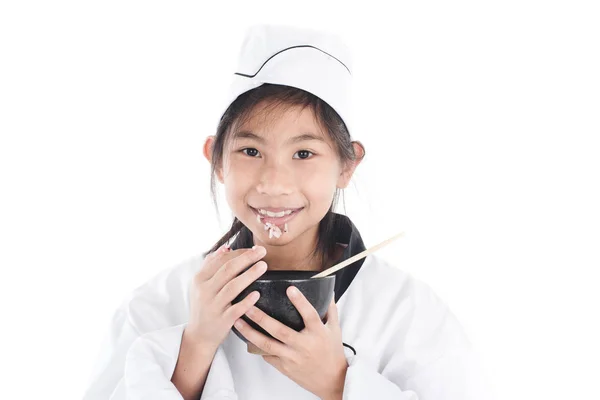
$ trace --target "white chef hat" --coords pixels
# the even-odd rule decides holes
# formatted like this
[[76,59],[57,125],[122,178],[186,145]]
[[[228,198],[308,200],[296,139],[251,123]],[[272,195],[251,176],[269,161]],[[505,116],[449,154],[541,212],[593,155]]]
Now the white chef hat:
[[250,26],[247,30],[238,58],[238,65],[229,92],[221,109],[219,119],[234,100],[240,95],[265,83],[284,85],[299,88],[315,95],[324,101],[338,113],[351,133],[352,96],[351,91],[351,52],[339,36],[327,31],[281,25],[262,24]]

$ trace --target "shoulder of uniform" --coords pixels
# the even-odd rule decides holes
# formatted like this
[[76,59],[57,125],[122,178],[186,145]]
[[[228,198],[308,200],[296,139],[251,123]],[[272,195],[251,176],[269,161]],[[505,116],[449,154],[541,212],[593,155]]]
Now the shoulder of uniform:
[[120,308],[125,310],[130,321],[140,333],[144,333],[169,326],[180,324],[188,320],[189,314],[189,285],[194,275],[201,267],[204,257],[200,255],[194,255],[178,262],[171,266],[161,270],[144,283],[133,290],[123,299]]
[[362,279],[371,291],[379,296],[384,295],[397,303],[404,301],[410,301],[414,307],[431,310],[435,309],[439,312],[445,312],[447,308],[446,304],[436,293],[430,285],[391,262],[378,255],[371,254],[365,260],[365,262],[361,268]]
[[[403,316],[397,322],[399,329],[403,331],[406,342],[411,343],[414,349],[419,349],[433,357],[446,352],[453,348],[462,348],[470,345],[462,326],[446,302],[435,291],[430,285],[386,260],[376,256],[364,267],[372,269],[366,280],[371,288],[370,293],[374,296],[372,301],[387,303],[387,316],[391,321],[396,316]],[[406,325],[405,315],[408,320],[408,325]]]

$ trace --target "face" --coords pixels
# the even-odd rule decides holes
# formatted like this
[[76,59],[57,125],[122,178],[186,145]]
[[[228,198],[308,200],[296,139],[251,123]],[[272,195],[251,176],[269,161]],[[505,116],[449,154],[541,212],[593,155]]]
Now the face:
[[[217,178],[225,185],[226,199],[235,216],[253,232],[256,240],[269,245],[284,245],[310,231],[316,232],[319,222],[326,214],[333,200],[336,188],[345,188],[348,184],[353,170],[352,166],[344,168],[337,155],[335,145],[317,121],[311,109],[294,106],[274,108],[259,104],[248,119],[242,124],[234,127],[223,150],[223,165],[217,169]],[[270,237],[269,230],[265,229],[265,223],[270,221],[281,229],[280,237]],[[290,214],[282,217],[264,215],[265,211]],[[205,155],[210,147],[210,137],[205,146]],[[284,229],[287,222],[287,233]]]

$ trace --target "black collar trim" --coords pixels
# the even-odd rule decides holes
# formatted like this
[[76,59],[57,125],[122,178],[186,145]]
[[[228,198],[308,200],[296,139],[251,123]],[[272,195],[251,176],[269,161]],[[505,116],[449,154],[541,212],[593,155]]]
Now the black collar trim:
[[[366,249],[363,241],[357,228],[347,216],[333,212],[335,216],[334,220],[335,242],[347,245],[342,255],[336,264],[350,258]],[[348,288],[362,266],[365,258],[362,258],[334,273],[336,277],[334,290],[335,294],[335,302],[337,302]],[[252,236],[247,227],[244,226],[231,245],[232,250],[243,248],[251,248],[253,245],[252,240]]]

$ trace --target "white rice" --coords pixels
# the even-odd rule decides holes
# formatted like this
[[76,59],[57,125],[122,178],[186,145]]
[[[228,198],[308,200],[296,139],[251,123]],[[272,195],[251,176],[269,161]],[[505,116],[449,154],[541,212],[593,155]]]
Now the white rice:
[[[267,223],[264,223],[264,230],[269,230],[269,238],[276,237],[274,238],[279,238],[284,232],[288,232],[288,228],[287,223],[285,223],[283,231],[276,225],[269,222],[265,222]],[[257,214],[257,220],[258,222],[262,222],[260,217],[261,216]]]

